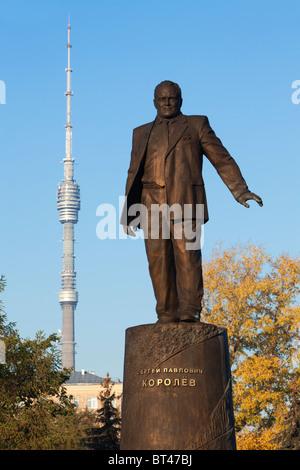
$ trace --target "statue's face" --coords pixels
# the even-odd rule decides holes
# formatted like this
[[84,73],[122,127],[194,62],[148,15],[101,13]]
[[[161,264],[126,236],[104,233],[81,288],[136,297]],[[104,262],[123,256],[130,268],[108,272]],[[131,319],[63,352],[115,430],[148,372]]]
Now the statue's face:
[[174,117],[179,114],[182,103],[182,100],[177,91],[175,87],[168,85],[163,85],[158,88],[155,95],[154,104],[155,107],[159,116],[166,119]]

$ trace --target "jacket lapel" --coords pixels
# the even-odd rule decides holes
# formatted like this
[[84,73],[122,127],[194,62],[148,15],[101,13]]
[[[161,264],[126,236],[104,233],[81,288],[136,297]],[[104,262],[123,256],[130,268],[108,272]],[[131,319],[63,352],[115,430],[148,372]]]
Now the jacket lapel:
[[155,122],[155,119],[154,121],[147,124],[144,128],[142,133],[139,137],[138,143],[138,147],[136,151],[137,159],[138,161],[137,168],[139,168],[141,162],[145,154],[146,149],[151,131],[153,126]]
[[188,126],[187,125],[187,120],[185,115],[181,114],[178,118],[170,122],[169,127],[169,144],[166,156],[167,157],[168,155],[178,142],[181,138]]
[[[169,123],[169,142],[168,149],[166,153],[166,158],[170,152],[181,138],[187,128],[187,120],[185,115],[181,114],[178,118]],[[136,168],[139,168],[146,151],[147,146],[150,134],[156,120],[147,124],[144,128],[142,133],[139,137],[137,151],[136,149],[137,163]]]

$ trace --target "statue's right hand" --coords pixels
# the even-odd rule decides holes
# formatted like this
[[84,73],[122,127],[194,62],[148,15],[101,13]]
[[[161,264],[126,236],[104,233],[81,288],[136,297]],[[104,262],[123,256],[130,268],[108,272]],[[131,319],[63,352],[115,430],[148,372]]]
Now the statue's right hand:
[[132,226],[132,230],[131,227],[128,225],[129,226],[123,225],[123,229],[125,233],[131,236],[135,237],[137,235],[133,232],[136,232],[137,228],[138,227]]

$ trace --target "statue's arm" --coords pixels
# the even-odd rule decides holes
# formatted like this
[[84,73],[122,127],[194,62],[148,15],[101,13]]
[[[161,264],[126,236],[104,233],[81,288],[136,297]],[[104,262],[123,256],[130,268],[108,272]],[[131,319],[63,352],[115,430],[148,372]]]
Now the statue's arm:
[[[136,131],[134,128],[132,138],[132,146],[130,163],[128,171],[127,179],[125,188],[125,192],[126,198],[127,198],[130,186],[131,186],[132,180],[134,173],[134,161],[135,149],[136,135]],[[121,223],[123,227],[123,231],[130,236],[135,237],[136,235],[135,233],[137,229],[137,227],[131,225],[128,221],[127,209],[127,205],[125,203],[123,210],[121,218]],[[127,223],[124,223],[126,219]]]
[[249,190],[247,184],[242,175],[239,167],[210,126],[208,118],[203,116],[199,135],[202,148],[205,155],[216,169],[222,180],[227,186],[237,201],[246,207],[250,206],[245,201],[252,199],[256,201],[261,207],[263,204],[261,198]]

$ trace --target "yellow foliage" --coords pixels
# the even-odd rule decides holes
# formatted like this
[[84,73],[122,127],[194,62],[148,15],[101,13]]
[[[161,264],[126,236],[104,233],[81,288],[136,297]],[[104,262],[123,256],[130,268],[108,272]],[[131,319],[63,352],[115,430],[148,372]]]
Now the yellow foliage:
[[273,440],[276,435],[272,429],[265,429],[259,433],[255,431],[246,431],[237,436],[237,450],[277,450],[277,444]]
[[291,381],[298,377],[300,372],[299,363],[295,363],[296,344],[299,339],[300,307],[296,302],[299,293],[300,273],[300,261],[285,254],[273,259],[262,247],[249,244],[243,247],[239,246],[223,250],[219,246],[213,254],[212,259],[203,264],[205,295],[203,304],[202,321],[226,327],[228,334],[232,373],[234,403],[238,446],[242,449],[273,449],[277,447],[272,440],[278,431],[283,415],[287,408],[291,390]]

